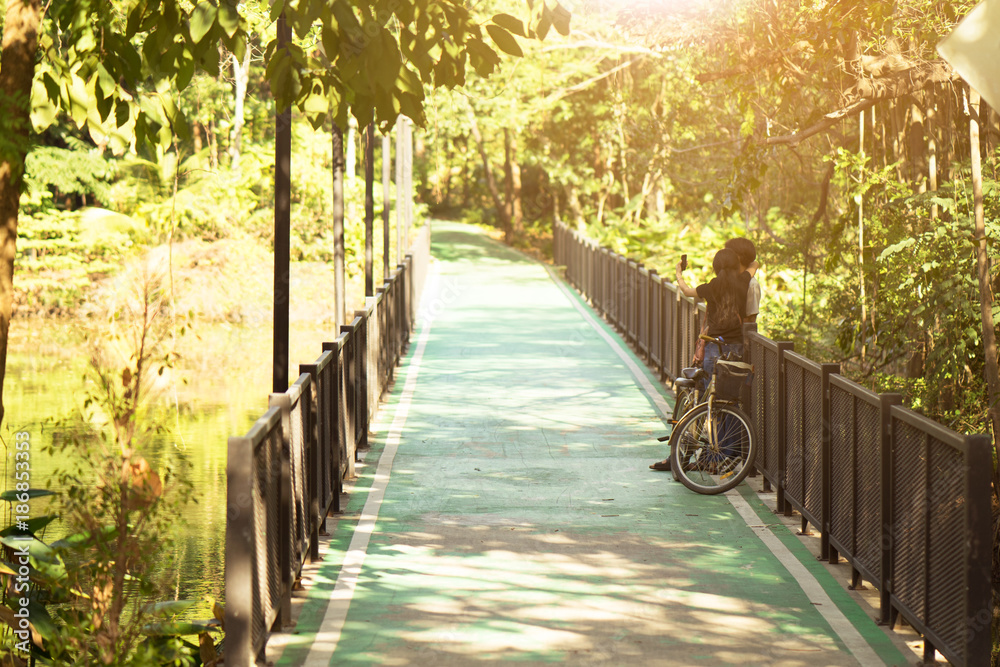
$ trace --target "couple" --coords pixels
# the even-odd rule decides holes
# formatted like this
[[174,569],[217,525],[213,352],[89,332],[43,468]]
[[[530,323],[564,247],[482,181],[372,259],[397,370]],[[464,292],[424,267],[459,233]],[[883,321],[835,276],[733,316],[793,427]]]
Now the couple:
[[[681,264],[676,267],[677,287],[686,296],[704,299],[707,304],[707,320],[703,332],[714,338],[723,338],[721,354],[734,353],[741,356],[743,352],[742,331],[742,322],[754,322],[759,311],[760,287],[754,276],[759,266],[754,245],[749,239],[739,237],[728,240],[724,248],[716,253],[712,264],[716,275],[710,282],[691,289],[683,279]],[[719,345],[704,346],[703,368],[710,378],[713,372],[716,360],[720,355]],[[653,470],[670,470],[670,457],[649,466]]]

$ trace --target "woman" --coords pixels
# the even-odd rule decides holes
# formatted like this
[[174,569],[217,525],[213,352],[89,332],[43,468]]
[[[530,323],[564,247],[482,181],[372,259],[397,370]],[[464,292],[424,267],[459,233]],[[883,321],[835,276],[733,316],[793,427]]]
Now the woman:
[[[733,249],[725,248],[717,252],[713,260],[713,266],[716,276],[709,282],[692,289],[683,279],[681,263],[676,264],[676,278],[678,288],[685,296],[704,299],[707,303],[707,334],[714,338],[722,338],[723,345],[707,344],[705,350],[703,368],[711,379],[716,361],[721,354],[737,353],[743,355],[742,324],[746,317],[747,294],[751,279],[759,267],[759,263],[755,261],[743,272],[738,255]],[[653,470],[670,470],[670,457],[649,466]],[[708,380],[703,380],[702,392],[706,387]]]
[[[726,354],[734,352],[739,355],[743,354],[742,324],[746,317],[747,291],[759,264],[755,261],[744,271],[740,272],[741,266],[737,253],[728,247],[717,252],[713,260],[713,266],[716,276],[711,281],[692,288],[683,280],[680,262],[675,270],[678,288],[685,296],[701,298],[707,302],[708,335],[714,338],[723,338],[721,354]],[[703,368],[710,378],[714,370],[715,361],[720,355],[719,346],[710,344],[706,346]]]

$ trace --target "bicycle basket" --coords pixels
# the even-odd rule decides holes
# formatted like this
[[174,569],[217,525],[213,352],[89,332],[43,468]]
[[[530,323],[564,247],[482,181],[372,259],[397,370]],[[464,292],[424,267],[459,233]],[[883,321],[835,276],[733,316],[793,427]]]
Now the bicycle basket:
[[739,400],[742,386],[751,382],[753,373],[752,365],[742,362],[717,359],[715,366],[714,390],[716,397],[725,400]]

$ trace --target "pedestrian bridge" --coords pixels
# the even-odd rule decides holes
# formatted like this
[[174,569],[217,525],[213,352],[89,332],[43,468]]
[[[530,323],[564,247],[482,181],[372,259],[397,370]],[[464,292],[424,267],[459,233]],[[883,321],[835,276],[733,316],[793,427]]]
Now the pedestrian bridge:
[[[969,590],[982,551],[977,545],[959,553],[957,577],[927,566],[920,572],[930,608],[912,609],[912,594],[888,588],[882,571],[870,576],[864,556],[825,530],[799,535],[799,527],[832,522],[836,503],[828,498],[815,510],[815,498],[773,478],[765,455],[761,474],[722,496],[699,496],[648,464],[662,457],[673,397],[662,380],[667,363],[685,352],[657,351],[639,334],[629,344],[557,270],[495,242],[477,227],[434,221],[430,264],[407,289],[424,285],[409,340],[391,325],[413,306],[387,283],[379,316],[347,328],[287,393],[271,397],[273,407],[245,438],[230,439],[230,533],[227,538],[226,661],[266,658],[278,665],[471,665],[486,662],[588,665],[909,665],[936,646],[957,664],[975,664],[985,630],[974,627],[978,592]],[[349,337],[389,340],[388,348],[349,349]],[[669,314],[654,308],[653,315],[630,315],[648,331]],[[570,271],[571,282],[582,286],[599,269],[589,264],[591,274]],[[958,491],[980,501],[976,479]],[[377,406],[369,425],[363,409],[372,395]],[[937,589],[937,576],[957,592],[950,597]],[[890,565],[910,562],[897,553]],[[930,649],[910,626],[921,628]],[[783,481],[795,477],[779,466]],[[336,481],[347,476],[343,495]]]

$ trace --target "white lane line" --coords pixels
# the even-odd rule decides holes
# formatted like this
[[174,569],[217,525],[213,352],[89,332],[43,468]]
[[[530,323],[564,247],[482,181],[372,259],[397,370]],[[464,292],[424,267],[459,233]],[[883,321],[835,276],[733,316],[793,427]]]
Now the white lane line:
[[[768,528],[759,526],[762,522],[755,512],[735,489],[724,494],[748,525],[796,580],[811,602],[817,603],[817,608],[862,667],[883,667],[884,663],[851,623],[834,603],[816,579],[779,539]],[[645,374],[632,359],[617,337],[608,334],[598,322],[592,312],[582,304],[550,267],[545,266],[553,281],[564,293],[570,302],[625,363],[636,380],[652,398],[665,418],[670,418],[671,413],[666,403]]]
[[389,479],[392,465],[401,437],[415,390],[421,361],[429,339],[431,320],[425,320],[418,336],[416,349],[408,367],[407,376],[392,423],[387,433],[386,442],[378,463],[373,482],[332,593],[321,624],[302,667],[326,667],[330,663],[340,637],[359,577]]
[[637,381],[651,398],[664,419],[672,419],[672,409],[643,371],[635,362],[626,350],[622,348],[616,337],[606,332],[589,309],[581,304],[576,297],[564,283],[556,275],[551,267],[544,265],[555,285],[561,289],[568,300],[592,327],[609,345],[629,369]]
[[736,489],[724,493],[731,503],[747,524],[796,580],[811,603],[813,603],[850,651],[862,667],[881,667],[885,664],[849,620],[832,600],[817,580],[788,548],[762,521],[755,511]]

